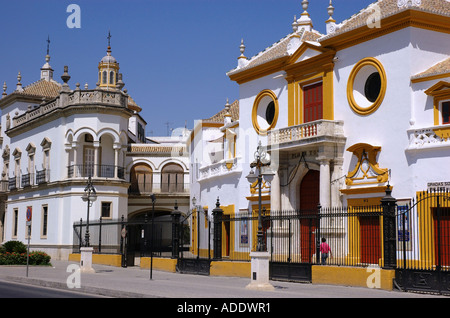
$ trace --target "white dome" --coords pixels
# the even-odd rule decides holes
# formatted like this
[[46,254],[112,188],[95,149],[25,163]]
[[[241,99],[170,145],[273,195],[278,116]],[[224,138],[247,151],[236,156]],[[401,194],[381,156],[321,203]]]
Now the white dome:
[[108,53],[108,55],[104,56],[101,61],[103,63],[117,63],[116,59]]

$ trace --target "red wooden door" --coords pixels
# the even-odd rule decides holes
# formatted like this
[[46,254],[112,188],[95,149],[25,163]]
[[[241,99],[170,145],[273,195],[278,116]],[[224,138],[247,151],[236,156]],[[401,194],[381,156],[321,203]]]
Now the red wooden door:
[[300,226],[300,242],[301,262],[309,263],[313,254],[315,253],[315,235],[314,233],[317,226],[317,221],[316,217],[319,210],[317,210],[320,198],[320,173],[315,170],[310,170],[304,177],[300,186],[300,209],[301,213]]
[[380,235],[380,220],[379,216],[359,216],[360,226],[360,251],[361,263],[372,264],[378,264],[379,260],[381,256]]
[[[440,227],[438,232],[437,210],[434,208],[434,223],[435,255],[435,263],[438,264],[438,253],[440,252],[440,265],[443,266],[450,266],[450,208],[441,208],[440,211],[440,223],[439,221]],[[440,246],[440,251],[439,250],[439,244]],[[439,232],[439,237],[437,236]]]
[[323,87],[322,82],[307,86],[303,88],[304,100],[304,123],[305,123],[321,119],[323,119]]

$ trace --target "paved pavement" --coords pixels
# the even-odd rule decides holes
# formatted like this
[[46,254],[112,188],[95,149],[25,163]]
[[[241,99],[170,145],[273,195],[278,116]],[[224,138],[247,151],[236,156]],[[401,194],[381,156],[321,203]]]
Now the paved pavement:
[[54,260],[51,267],[29,266],[28,277],[26,277],[26,266],[0,266],[0,280],[15,282],[82,292],[110,297],[125,298],[168,298],[191,299],[225,299],[238,301],[238,299],[265,299],[320,298],[428,298],[440,296],[393,291],[387,291],[365,288],[323,285],[270,281],[275,288],[271,291],[260,291],[250,290],[245,288],[250,282],[250,278],[222,277],[205,276],[173,273],[153,270],[152,279],[150,281],[150,270],[137,267],[124,268],[93,264],[96,273],[81,273],[74,271],[78,266],[77,262],[59,261]]

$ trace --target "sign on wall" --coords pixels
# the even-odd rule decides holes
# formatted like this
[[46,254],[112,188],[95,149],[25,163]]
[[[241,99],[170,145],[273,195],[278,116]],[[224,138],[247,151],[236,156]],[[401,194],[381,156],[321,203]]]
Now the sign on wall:
[[431,182],[427,183],[427,189],[432,191],[443,192],[449,192],[450,190],[450,182]]

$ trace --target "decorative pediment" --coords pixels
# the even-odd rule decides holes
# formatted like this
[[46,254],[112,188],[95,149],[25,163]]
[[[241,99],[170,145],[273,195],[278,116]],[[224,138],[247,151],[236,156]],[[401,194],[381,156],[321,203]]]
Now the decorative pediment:
[[381,150],[381,147],[362,143],[358,143],[346,149],[352,153],[358,160],[354,163],[353,170],[349,172],[346,178],[346,184],[349,185],[370,184],[387,182],[389,178],[389,170],[385,168],[380,168],[377,161],[378,154]]
[[425,93],[426,94],[430,96],[437,96],[450,94],[450,83],[445,81],[440,81],[426,90]]
[[298,49],[293,53],[288,62],[288,64],[294,64],[311,58],[319,55],[326,52],[330,51],[331,50],[327,49],[324,48],[319,45],[312,42],[302,42],[302,43]]
[[2,155],[4,161],[9,161],[10,151],[10,149],[8,145],[6,145]]
[[45,137],[40,144],[43,149],[49,149],[51,148],[51,144],[52,144],[49,138]]
[[30,155],[35,153],[36,147],[33,143],[29,143],[26,149],[26,150],[28,153]]
[[23,152],[19,149],[21,148],[15,148],[15,149],[12,154],[12,156],[16,159],[20,158],[22,153]]

